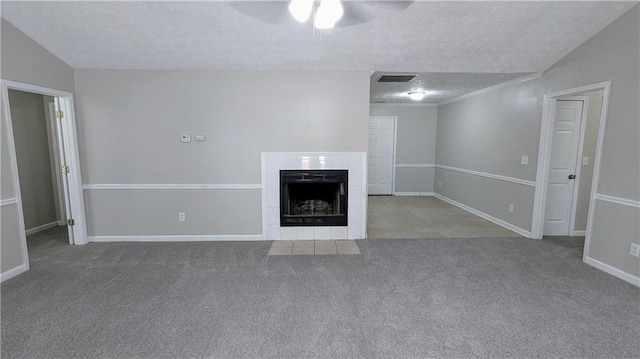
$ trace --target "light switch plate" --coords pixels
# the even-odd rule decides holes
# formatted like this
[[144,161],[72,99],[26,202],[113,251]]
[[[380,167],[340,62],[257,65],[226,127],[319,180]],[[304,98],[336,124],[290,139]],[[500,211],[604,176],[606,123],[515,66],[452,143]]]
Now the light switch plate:
[[195,141],[206,141],[206,136],[204,135],[195,135]]
[[528,163],[528,156],[522,156],[521,159],[521,164],[523,165],[527,165]]
[[640,245],[633,243],[632,242],[630,249],[630,255],[637,257],[640,257]]
[[587,166],[589,163],[589,158],[588,156],[584,156],[582,159],[582,164],[583,166]]
[[191,136],[189,135],[181,135],[180,137],[180,141],[183,143],[187,143],[191,142]]

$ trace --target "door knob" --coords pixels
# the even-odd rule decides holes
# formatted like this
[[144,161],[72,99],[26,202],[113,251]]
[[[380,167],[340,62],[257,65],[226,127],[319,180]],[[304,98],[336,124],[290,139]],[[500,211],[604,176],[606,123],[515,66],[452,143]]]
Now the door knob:
[[574,179],[577,177],[573,174],[570,174],[568,177],[568,179]]

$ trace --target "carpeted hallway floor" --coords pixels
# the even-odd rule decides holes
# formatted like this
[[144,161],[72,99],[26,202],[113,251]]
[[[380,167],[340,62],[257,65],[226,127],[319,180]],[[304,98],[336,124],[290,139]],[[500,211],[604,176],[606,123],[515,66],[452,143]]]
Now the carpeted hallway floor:
[[638,357],[640,332],[640,289],[582,263],[576,252],[579,248],[520,238],[432,239],[371,240],[358,242],[362,254],[346,256],[266,256],[272,242],[144,243],[94,243],[83,246],[69,246],[53,236],[40,243],[30,244],[32,270],[2,284],[1,302],[2,358],[257,358],[498,357],[518,358],[529,357]]

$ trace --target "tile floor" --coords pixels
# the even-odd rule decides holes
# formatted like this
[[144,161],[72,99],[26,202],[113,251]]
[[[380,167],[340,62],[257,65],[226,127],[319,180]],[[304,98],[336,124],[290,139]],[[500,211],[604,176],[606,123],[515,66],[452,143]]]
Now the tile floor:
[[298,240],[294,241],[281,240],[277,241],[273,241],[272,245],[267,255],[353,255],[360,254],[360,251],[355,241],[351,240],[321,240],[317,241],[307,240]]
[[368,196],[368,224],[367,229],[368,239],[440,238],[467,238],[490,237],[521,237],[520,235],[434,197],[374,196]]

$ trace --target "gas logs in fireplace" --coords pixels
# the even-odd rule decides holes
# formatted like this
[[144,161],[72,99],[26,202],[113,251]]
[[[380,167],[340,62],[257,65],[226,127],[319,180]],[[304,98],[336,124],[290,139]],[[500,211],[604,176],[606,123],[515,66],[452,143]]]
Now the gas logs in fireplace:
[[281,226],[347,226],[348,170],[280,170],[280,202]]

